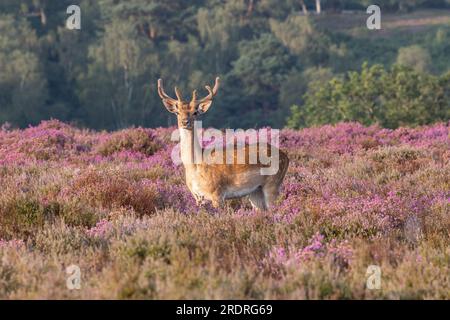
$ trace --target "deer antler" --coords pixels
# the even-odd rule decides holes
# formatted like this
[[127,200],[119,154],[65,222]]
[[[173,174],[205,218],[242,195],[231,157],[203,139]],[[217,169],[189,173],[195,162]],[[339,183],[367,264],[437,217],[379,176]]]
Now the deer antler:
[[192,94],[192,97],[191,102],[195,102],[194,103],[198,100],[196,100],[197,95],[195,94],[197,94],[197,90],[194,90]]
[[216,77],[215,82],[213,89],[211,89],[209,85],[205,86],[209,93],[207,96],[200,100],[196,100],[196,90],[193,91],[192,98],[192,102],[201,103],[212,99],[217,93],[219,86],[219,77]]
[[177,87],[175,87],[175,93],[178,99],[178,101],[182,101],[182,97],[181,93]]
[[161,99],[165,100],[169,100],[169,101],[174,103],[178,101],[181,101],[181,96],[177,88],[175,86],[175,92],[177,96],[178,100],[172,98],[164,92],[163,86],[162,79],[158,79],[158,93],[161,98]]

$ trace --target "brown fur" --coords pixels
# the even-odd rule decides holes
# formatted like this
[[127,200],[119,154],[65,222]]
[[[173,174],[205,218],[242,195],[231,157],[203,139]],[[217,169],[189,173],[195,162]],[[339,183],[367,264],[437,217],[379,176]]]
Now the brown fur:
[[[206,200],[211,201],[215,207],[222,206],[226,199],[238,198],[248,196],[253,206],[263,211],[273,205],[279,194],[279,190],[289,165],[289,159],[283,151],[279,150],[279,164],[278,171],[273,175],[262,175],[260,169],[269,166],[261,163],[258,156],[256,164],[250,164],[250,154],[255,153],[259,155],[260,144],[246,144],[242,146],[235,145],[232,164],[227,162],[225,149],[222,153],[213,151],[208,152],[209,156],[197,165],[191,161],[183,161],[185,169],[186,183],[199,205]],[[195,140],[193,124],[198,115],[207,111],[212,103],[212,97],[216,94],[220,80],[216,78],[215,88],[206,87],[210,94],[205,98],[197,101],[195,90],[193,94],[193,99],[189,102],[182,101],[180,92],[176,89],[178,99],[172,99],[163,91],[161,79],[158,83],[158,91],[163,103],[169,112],[177,114],[178,126],[182,133],[180,142],[182,157],[192,159],[193,150],[200,151],[204,154],[205,149],[201,148],[199,142]],[[243,164],[238,163],[238,154],[239,148],[244,148],[245,160]],[[267,157],[271,157],[272,146],[268,145],[266,149]]]

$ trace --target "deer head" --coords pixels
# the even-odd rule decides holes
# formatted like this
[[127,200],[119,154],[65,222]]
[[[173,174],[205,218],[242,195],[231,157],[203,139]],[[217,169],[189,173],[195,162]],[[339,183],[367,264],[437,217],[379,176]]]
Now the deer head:
[[197,99],[197,93],[195,89],[193,92],[191,101],[184,101],[179,90],[175,86],[175,92],[177,99],[172,98],[166,94],[163,88],[162,79],[158,79],[158,93],[161,98],[164,105],[168,111],[177,115],[178,124],[179,128],[188,129],[192,129],[195,119],[201,114],[205,113],[210,107],[212,103],[212,99],[217,93],[219,86],[219,77],[216,77],[213,89],[208,86],[205,87],[209,93],[207,96],[201,99]]

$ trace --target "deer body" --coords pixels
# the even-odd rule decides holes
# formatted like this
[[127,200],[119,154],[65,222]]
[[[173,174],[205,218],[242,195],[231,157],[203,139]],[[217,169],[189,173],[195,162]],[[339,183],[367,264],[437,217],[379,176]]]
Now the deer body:
[[[185,171],[186,184],[199,205],[207,201],[211,201],[214,207],[221,207],[226,199],[248,196],[253,207],[264,211],[273,204],[279,193],[279,189],[287,170],[289,162],[287,155],[274,147],[266,148],[270,152],[276,150],[278,155],[279,163],[277,173],[270,175],[262,175],[260,170],[269,166],[258,160],[255,164],[249,160],[251,154],[258,154],[260,150],[260,144],[248,144],[232,146],[232,162],[226,160],[227,153],[224,145],[223,152],[219,152],[215,149],[202,148],[194,131],[193,123],[195,116],[206,111],[211,104],[213,95],[218,91],[218,77],[213,90],[207,87],[210,94],[207,98],[198,101],[194,90],[192,102],[188,103],[183,102],[179,93],[176,88],[178,100],[172,99],[163,92],[161,80],[158,84],[158,89],[164,104],[169,111],[178,114],[178,125],[180,133],[180,145],[181,157]],[[246,155],[243,163],[238,160],[239,151]],[[199,156],[202,161],[195,161]]]

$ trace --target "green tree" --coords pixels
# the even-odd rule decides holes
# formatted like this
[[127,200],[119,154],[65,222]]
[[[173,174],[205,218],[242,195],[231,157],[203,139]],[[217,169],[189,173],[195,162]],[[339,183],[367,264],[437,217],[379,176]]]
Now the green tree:
[[14,19],[14,17],[9,15],[2,15],[0,21],[0,122],[6,121],[23,126],[45,119],[53,115],[52,110],[45,108],[45,101],[47,97],[47,85],[42,70],[42,66],[39,59],[39,51],[38,40],[35,33],[31,29],[26,21],[22,19]]
[[[264,124],[270,124],[274,125],[273,120],[277,120],[278,117],[271,119],[269,115],[276,115],[277,111],[277,101],[281,83],[284,81],[292,63],[291,62],[292,58],[287,51],[272,34],[264,33],[259,38],[249,41],[244,41],[240,43],[239,50],[239,57],[233,64],[233,68],[230,73],[229,76],[234,84],[235,92],[235,96],[239,102],[236,103],[239,111],[236,115],[241,116],[242,112],[242,96],[251,99],[252,103],[245,103],[245,110],[250,113],[247,118],[247,125]],[[255,119],[259,113],[260,120],[264,119],[261,114],[266,115],[267,119],[262,123],[258,123]]]
[[335,77],[323,86],[310,88],[305,96],[305,103],[301,107],[293,106],[287,123],[291,127],[296,127],[334,123],[341,121],[358,121],[366,125],[377,123],[385,127],[394,128],[405,125],[418,125],[427,124],[437,121],[448,121],[450,106],[448,98],[448,76],[438,77],[418,72],[410,68],[402,66],[395,66],[386,71],[382,65],[369,66],[365,63],[360,72],[350,72],[344,77]]
[[197,26],[201,43],[204,50],[201,56],[201,60],[204,61],[203,67],[205,72],[209,72],[212,74],[223,74],[229,71],[229,66],[233,60],[237,59],[238,51],[237,44],[243,36],[242,31],[244,27],[244,23],[241,17],[245,11],[245,6],[243,2],[230,1],[212,8],[199,8],[197,15]]
[[427,50],[417,45],[411,45],[413,46],[404,47],[400,48],[398,54],[396,63],[400,65],[408,66],[420,72],[424,72],[429,71],[431,64],[431,58]]
[[98,43],[90,47],[89,54],[91,62],[86,73],[80,75],[78,83],[81,100],[87,116],[87,124],[93,127],[114,129],[126,127],[135,124],[141,124],[146,117],[145,108],[149,101],[149,86],[148,79],[155,79],[158,67],[157,56],[152,52],[153,48],[150,42],[136,38],[134,24],[114,20],[111,24],[107,25],[102,37]]
[[110,22],[119,20],[130,23],[137,29],[140,35],[147,37],[152,40],[165,39],[184,39],[194,30],[195,14],[196,13],[195,6],[188,1],[178,0],[165,1],[161,0],[100,0],[99,3],[104,18]]
[[270,20],[270,26],[273,33],[280,41],[285,46],[289,49],[290,53],[299,57],[300,63],[304,65],[323,65],[327,63],[329,58],[329,49],[331,45],[330,39],[324,34],[318,31],[310,17],[306,16],[301,16],[295,13],[288,16],[285,21],[280,21],[273,19]]
[[291,71],[281,85],[278,105],[282,108],[281,114],[280,116],[284,119],[289,115],[289,106],[298,105],[296,106],[304,104],[303,96],[307,91],[311,91],[316,87],[320,87],[324,83],[328,82],[333,77],[333,73],[330,68],[314,67],[310,67],[302,72],[295,70],[291,70]]

